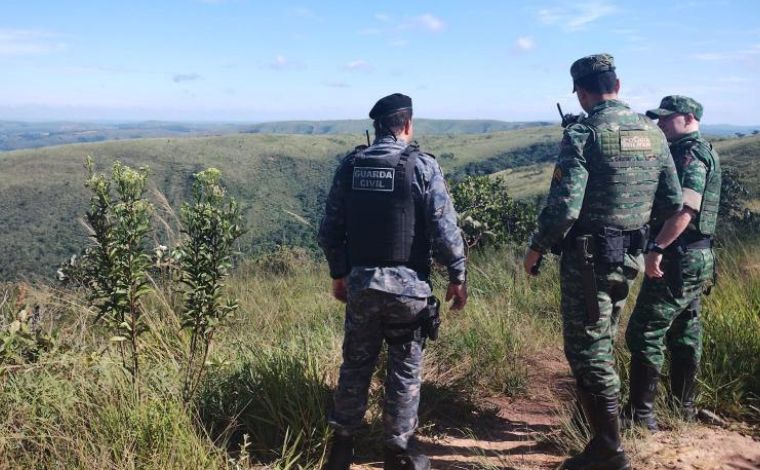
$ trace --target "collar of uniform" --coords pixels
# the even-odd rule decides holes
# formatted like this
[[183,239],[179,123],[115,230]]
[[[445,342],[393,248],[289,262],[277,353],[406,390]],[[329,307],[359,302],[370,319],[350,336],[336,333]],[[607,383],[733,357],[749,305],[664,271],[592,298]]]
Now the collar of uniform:
[[375,139],[372,145],[393,145],[402,146],[406,147],[408,145],[406,141],[402,138],[395,138],[389,135],[384,135]]
[[589,117],[590,116],[604,109],[615,107],[630,108],[627,104],[619,100],[615,99],[611,99],[609,100],[604,100],[600,102],[593,106],[589,113]]
[[698,140],[701,136],[699,131],[695,131],[695,132],[688,133],[683,135],[673,142],[671,145],[675,146],[679,146],[683,144],[688,141]]

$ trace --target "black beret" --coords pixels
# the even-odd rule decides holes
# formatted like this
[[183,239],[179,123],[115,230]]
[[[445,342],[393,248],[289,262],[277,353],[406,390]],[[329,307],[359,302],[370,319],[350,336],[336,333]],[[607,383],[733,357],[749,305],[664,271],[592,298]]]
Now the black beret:
[[398,93],[394,93],[380,99],[369,112],[369,117],[374,120],[376,120],[384,116],[400,110],[412,108],[412,99],[408,96]]

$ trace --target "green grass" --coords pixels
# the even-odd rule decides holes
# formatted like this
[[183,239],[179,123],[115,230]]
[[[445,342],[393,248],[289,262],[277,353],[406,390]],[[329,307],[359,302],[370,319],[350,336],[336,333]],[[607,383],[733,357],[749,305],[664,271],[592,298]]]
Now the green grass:
[[[133,393],[117,352],[107,341],[108,333],[92,323],[92,312],[84,305],[79,292],[61,291],[40,285],[32,291],[26,302],[44,306],[43,328],[57,330],[57,347],[37,362],[6,368],[0,376],[0,458],[12,468],[175,468],[232,468],[227,460],[246,457],[257,468],[314,468],[322,460],[328,433],[324,417],[336,379],[341,355],[343,306],[331,298],[326,267],[300,251],[282,250],[240,266],[228,285],[229,292],[240,299],[240,309],[233,323],[220,331],[210,357],[211,368],[199,396],[188,410],[182,405],[180,369],[188,338],[176,332],[178,321],[174,305],[179,299],[164,290],[151,295],[146,304],[151,330],[144,338],[139,394]],[[556,346],[556,296],[523,295],[551,282],[551,275],[536,285],[517,270],[519,252],[500,250],[476,256],[471,277],[471,301],[464,313],[445,312],[441,340],[428,344],[425,376],[426,404],[422,406],[423,432],[437,432],[428,423],[448,423],[456,416],[472,419],[475,399],[482,395],[521,393],[526,383],[528,359],[538,350]],[[371,390],[368,430],[361,446],[367,456],[377,458],[380,427],[381,375],[377,375]],[[443,278],[436,275],[436,291],[442,296]],[[242,441],[247,443],[243,457],[238,454]]]
[[[144,337],[140,394],[135,394],[105,331],[92,324],[92,314],[79,293],[39,285],[31,290],[26,303],[43,306],[42,328],[57,335],[56,347],[35,362],[8,367],[0,375],[0,461],[8,468],[126,469],[191,468],[314,468],[321,463],[329,434],[324,417],[336,379],[341,355],[343,307],[330,297],[326,267],[303,251],[282,249],[239,266],[228,284],[228,291],[240,299],[240,310],[230,326],[220,330],[210,356],[210,371],[195,402],[187,410],[182,403],[180,371],[188,338],[177,333],[176,297],[163,288],[146,301],[151,331]],[[463,313],[444,311],[441,340],[427,344],[421,431],[433,435],[452,425],[465,426],[483,412],[475,405],[479,396],[518,395],[526,388],[530,360],[542,351],[561,348],[556,260],[547,259],[541,277],[529,280],[520,268],[521,250],[504,248],[474,254],[470,269],[470,302]],[[755,243],[720,251],[721,266],[727,273],[705,303],[705,343],[699,404],[730,416],[757,419],[751,407],[760,393],[758,378],[760,279]],[[371,386],[367,428],[360,446],[364,458],[378,459],[382,369]],[[554,436],[566,449],[576,449],[584,437],[581,430],[569,428],[568,434]],[[439,272],[434,278],[436,293],[441,296],[445,278]],[[620,340],[619,366],[625,367],[626,355]],[[667,418],[670,427],[680,426],[678,419]]]

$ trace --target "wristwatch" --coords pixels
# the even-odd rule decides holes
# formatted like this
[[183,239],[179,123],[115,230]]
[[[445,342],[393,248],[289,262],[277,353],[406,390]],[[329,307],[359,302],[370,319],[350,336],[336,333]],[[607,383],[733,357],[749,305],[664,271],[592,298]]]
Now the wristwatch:
[[664,254],[665,249],[654,241],[655,240],[650,240],[647,245],[647,252],[654,252],[660,254]]

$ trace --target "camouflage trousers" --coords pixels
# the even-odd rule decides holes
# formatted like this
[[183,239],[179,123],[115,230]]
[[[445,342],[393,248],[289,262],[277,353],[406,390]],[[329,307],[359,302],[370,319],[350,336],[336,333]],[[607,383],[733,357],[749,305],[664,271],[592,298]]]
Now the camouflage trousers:
[[[683,294],[678,297],[674,296],[666,282],[660,279],[645,279],[640,292],[626,332],[626,342],[633,356],[661,371],[664,362],[666,347],[675,360],[694,360],[698,365],[702,350],[702,329],[699,317],[699,299],[707,283],[712,280],[714,268],[714,255],[711,249],[699,249],[686,252],[681,260],[683,276]],[[663,270],[667,273],[670,263],[675,262],[666,257],[663,261]]]
[[[387,371],[385,380],[383,418],[384,436],[386,445],[404,449],[418,425],[418,410],[420,395],[423,350],[421,340],[410,338],[413,328],[405,327],[391,329],[390,326],[414,322],[419,314],[427,305],[427,299],[395,295],[371,289],[353,290],[349,289],[346,311],[343,357],[338,386],[334,396],[334,406],[328,419],[338,434],[351,435],[361,426],[367,407],[368,389],[384,339],[389,338]],[[392,340],[402,336],[410,339],[400,343]]]
[[631,285],[640,271],[641,256],[635,257],[627,255],[623,266],[595,265],[595,272],[597,290],[596,299],[600,313],[598,321],[591,321],[588,317],[582,279],[581,264],[576,251],[568,251],[562,254],[560,265],[561,303],[563,326],[564,352],[578,385],[590,393],[611,397],[620,395],[620,380],[615,369],[614,346],[620,314],[625,305]]

